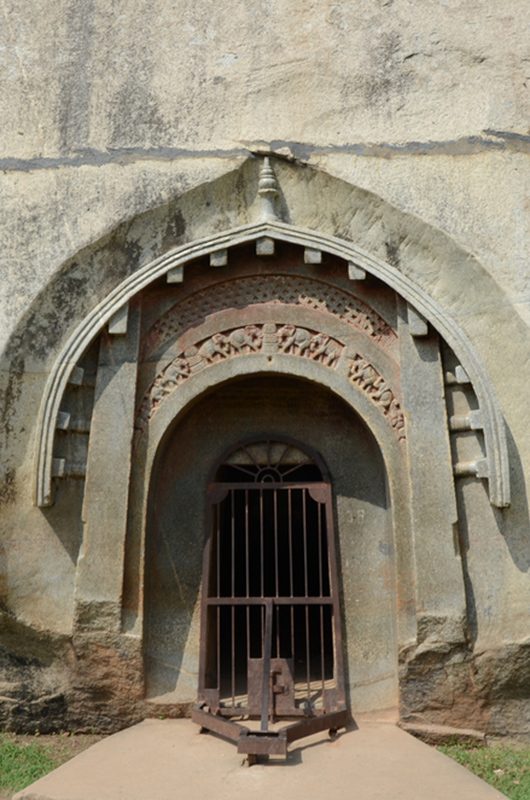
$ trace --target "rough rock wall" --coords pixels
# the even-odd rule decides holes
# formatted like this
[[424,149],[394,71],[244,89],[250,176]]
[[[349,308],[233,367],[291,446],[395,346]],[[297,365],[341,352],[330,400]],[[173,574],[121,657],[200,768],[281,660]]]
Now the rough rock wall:
[[[442,234],[477,260],[499,291],[490,305],[478,293],[462,261],[460,316],[492,376],[510,431],[514,506],[500,516],[492,512],[479,534],[473,522],[483,512],[478,490],[466,486],[463,517],[469,516],[468,553],[471,636],[477,656],[471,669],[457,646],[431,630],[418,651],[403,653],[404,684],[416,692],[449,672],[430,669],[428,652],[446,648],[459,697],[466,693],[471,673],[480,702],[510,696],[514,719],[505,723],[514,730],[521,726],[527,658],[528,614],[530,448],[526,430],[528,336],[530,274],[527,264],[528,220],[528,91],[530,54],[526,32],[527,2],[514,0],[497,5],[481,0],[415,3],[408,0],[194,4],[190,2],[124,2],[59,0],[45,9],[33,0],[7,1],[3,6],[0,132],[2,279],[0,346],[2,350],[3,466],[0,499],[4,509],[0,545],[0,604],[3,630],[21,620],[18,636],[3,639],[11,655],[2,694],[11,720],[24,665],[35,662],[27,697],[52,698],[64,691],[79,698],[60,666],[71,651],[71,596],[81,530],[73,524],[65,527],[51,514],[41,519],[31,507],[32,425],[42,389],[43,365],[52,361],[63,331],[79,311],[79,297],[95,297],[151,254],[144,234],[129,236],[130,221],[159,206],[165,212],[179,195],[237,169],[252,152],[271,149],[370,193]],[[406,268],[408,242],[375,213],[373,236],[386,249],[386,260]],[[169,211],[157,248],[172,247],[181,235],[177,217]],[[112,259],[77,259],[77,253],[112,238]],[[319,228],[321,207],[305,208],[303,224]],[[441,265],[428,276],[434,291],[443,286],[448,274]],[[34,629],[58,642],[54,661]],[[409,697],[406,689],[404,705],[421,711],[421,699]],[[24,334],[31,305],[40,310]],[[496,535],[507,520],[511,536]],[[336,235],[343,233],[343,218],[335,223]],[[516,664],[518,678],[504,680]],[[23,579],[13,578],[26,563]],[[52,662],[58,666],[38,677]],[[56,325],[58,308],[64,328]],[[61,271],[64,277],[48,290]]]
[[259,145],[290,153],[375,192],[454,236],[486,263],[523,314],[526,307],[520,296],[528,287],[525,269],[524,155],[528,150],[528,39],[523,21],[529,16],[526,0],[510,0],[497,7],[483,0],[431,0],[420,6],[409,0],[364,0],[360,2],[230,2],[222,5],[186,2],[123,2],[59,0],[44,11],[37,3],[7,1],[1,34],[5,65],[1,73],[2,109],[0,166],[3,170],[6,275],[15,288],[7,309],[13,322],[62,261],[124,219],[226,169],[226,159],[242,158]]

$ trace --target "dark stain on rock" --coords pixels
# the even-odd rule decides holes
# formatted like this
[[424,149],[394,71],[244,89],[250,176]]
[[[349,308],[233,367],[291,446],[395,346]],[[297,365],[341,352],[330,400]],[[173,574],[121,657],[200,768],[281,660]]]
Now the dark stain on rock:
[[0,674],[2,678],[2,692],[0,698],[0,729],[23,734],[50,733],[66,730],[66,699],[61,686],[57,685],[53,689],[54,679],[46,670],[45,666],[36,659],[15,654],[4,647],[0,645]]
[[75,323],[80,321],[123,280],[135,271],[141,262],[143,249],[134,230],[144,231],[150,228],[152,243],[165,239],[166,246],[174,246],[185,232],[185,220],[180,210],[163,205],[136,216],[119,225],[110,233],[78,252],[75,257],[66,261],[45,289],[37,298],[21,321],[6,347],[5,358],[12,365],[5,370],[9,372],[4,391],[0,395],[0,415],[3,423],[2,432],[4,436],[11,433],[13,410],[21,390],[20,386],[26,357],[45,362],[59,346],[66,333]]
[[143,64],[143,72],[131,74],[123,87],[117,92],[113,105],[112,130],[109,144],[110,148],[128,147],[139,144],[144,145],[163,140],[171,141],[174,137],[174,132],[171,124],[166,121],[160,112],[159,101],[148,88],[149,77]]
[[67,50],[62,61],[57,125],[60,135],[60,149],[63,154],[86,147],[89,141],[90,121],[91,70],[90,66],[92,58],[94,27],[95,0],[85,0],[81,3],[68,3],[66,9],[65,18],[68,34],[65,39]]
[[[141,257],[141,248],[137,242],[127,239],[128,225],[121,225],[114,232],[78,254],[75,259],[67,262],[39,299],[38,303],[26,317],[5,351],[12,359],[13,369],[21,375],[24,369],[22,354],[44,361],[57,346],[74,321],[79,321],[119,283],[135,270]],[[16,384],[13,376],[6,392],[5,405],[12,402]]]
[[55,693],[51,695],[43,695],[27,702],[25,697],[23,702],[11,706],[9,720],[5,726],[7,730],[22,734],[51,734],[63,731],[65,727],[67,705],[65,696],[61,693]]
[[8,505],[14,503],[16,499],[16,483],[15,485],[16,471],[12,468],[6,468],[3,479],[0,483],[0,505]]
[[181,211],[179,208],[170,207],[166,227],[162,237],[162,251],[167,251],[180,244],[183,235],[184,235],[186,228],[185,220]]
[[399,244],[391,241],[385,241],[385,247],[386,259],[389,264],[399,269],[400,264],[399,249]]
[[11,652],[6,648],[0,645],[0,665],[2,674],[12,681],[16,676],[16,672],[21,669],[37,668],[41,666],[40,662],[36,659]]
[[403,66],[403,60],[400,54],[401,40],[400,34],[395,31],[382,32],[371,52],[370,63],[366,72],[361,79],[362,92],[366,106],[385,106],[393,99],[399,102],[402,98],[411,81],[411,71]]
[[74,269],[61,276],[61,280],[54,285],[50,296],[51,304],[53,308],[61,318],[71,319],[76,314],[80,300],[84,295],[86,291],[86,283],[79,271]]
[[124,260],[122,266],[123,267],[121,276],[121,280],[123,280],[135,271],[141,259],[141,245],[135,240],[131,239],[123,243],[123,252]]
[[12,339],[8,348],[8,354],[12,355],[17,361],[22,359],[22,354],[44,361],[47,355],[61,335],[65,322],[57,310],[50,307],[48,296],[38,311],[32,311],[24,321],[24,326],[20,334]]
[[22,355],[17,354],[11,361],[8,370],[7,384],[0,396],[0,418],[2,422],[1,427],[1,435],[5,445],[8,441],[10,436],[13,432],[13,419],[15,415],[17,403],[21,395],[23,375],[25,366],[25,361]]

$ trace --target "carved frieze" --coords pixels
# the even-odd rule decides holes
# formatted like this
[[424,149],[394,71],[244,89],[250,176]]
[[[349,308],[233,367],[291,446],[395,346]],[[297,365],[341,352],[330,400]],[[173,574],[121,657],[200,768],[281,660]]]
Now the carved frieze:
[[380,409],[392,426],[399,440],[405,440],[405,422],[403,413],[394,392],[386,380],[371,363],[360,354],[355,354],[350,363],[349,376],[350,381],[361,389]]
[[[146,392],[140,406],[136,422],[137,429],[143,430],[165,398],[190,377],[211,365],[227,359],[254,354],[272,355],[277,354],[306,358],[332,369],[336,369],[344,349],[344,344],[324,333],[291,324],[266,323],[257,325],[253,324],[213,334],[190,347],[173,359],[156,377]],[[399,440],[405,440],[405,424],[403,412],[394,390],[377,369],[364,357],[357,353],[349,360],[348,376],[350,381],[365,393],[387,419]]]
[[291,324],[287,324],[280,327],[277,332],[278,346],[278,351],[289,354],[306,356],[327,366],[334,366],[340,356],[343,346],[324,333],[314,333],[306,329]]
[[396,333],[388,323],[368,305],[350,293],[324,282],[297,276],[281,275],[267,275],[266,277],[254,276],[228,281],[198,292],[174,306],[156,322],[147,334],[143,349],[144,357],[158,348],[162,343],[175,337],[199,321],[224,308],[245,308],[254,304],[281,305],[291,305],[330,313],[376,341],[380,346],[389,347],[396,342]]
[[154,414],[166,396],[192,375],[211,365],[227,359],[254,353],[269,355],[279,353],[306,358],[334,369],[344,348],[343,344],[324,333],[307,329],[291,324],[277,325],[272,322],[259,325],[249,325],[214,334],[192,346],[172,360],[155,379],[145,394],[137,418],[137,428],[142,429]]

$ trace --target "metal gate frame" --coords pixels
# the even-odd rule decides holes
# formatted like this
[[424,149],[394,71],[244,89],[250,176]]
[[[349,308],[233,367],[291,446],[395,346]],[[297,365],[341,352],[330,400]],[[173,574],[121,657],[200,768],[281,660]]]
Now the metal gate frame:
[[[192,720],[200,726],[202,731],[210,730],[236,743],[239,752],[247,755],[250,764],[259,756],[287,755],[289,743],[327,729],[332,736],[351,721],[345,698],[343,649],[335,536],[333,521],[331,483],[323,481],[289,482],[215,482],[208,486],[209,515],[203,562],[203,592],[201,602],[201,627],[198,701],[192,710]],[[218,549],[221,531],[220,506],[229,494],[238,491],[245,492],[247,572],[249,555],[248,532],[248,492],[273,492],[288,491],[289,504],[294,490],[306,492],[324,511],[326,531],[329,595],[323,596],[322,570],[320,570],[320,595],[294,595],[292,577],[289,596],[238,596],[234,594],[233,579],[231,596],[221,595],[218,576],[216,597],[210,594],[215,508],[217,515],[216,539]],[[274,675],[279,673],[279,666],[272,657],[273,610],[282,606],[300,606],[306,609],[306,641],[308,641],[308,610],[310,606],[330,607],[331,611],[333,670],[336,687],[328,692],[322,688],[324,711],[294,709],[294,687],[293,688],[293,706],[288,713],[275,715],[277,719],[303,717],[279,730],[269,729],[269,720],[274,714],[274,692],[284,690],[274,685]],[[208,609],[212,607],[228,606],[232,608],[232,642],[235,642],[234,608],[257,606],[263,608],[264,624],[260,629],[262,642],[261,695],[259,714],[250,712],[250,690],[247,676],[247,707],[222,708],[220,698],[220,678],[216,689],[206,688],[206,663],[208,643]],[[260,720],[260,730],[255,730],[231,718],[233,716]],[[216,632],[217,668],[219,677],[221,654],[219,614],[218,610]],[[304,517],[304,555],[307,556],[307,518]],[[308,643],[307,645],[308,690],[311,666]],[[308,578],[306,558],[305,563],[305,590],[307,594]],[[232,526],[234,515],[234,493],[231,497]],[[321,610],[321,648],[324,648]],[[278,575],[278,553],[276,541],[276,575]],[[322,654],[322,684],[324,688],[324,663]],[[231,670],[235,672],[235,661],[232,653]],[[275,518],[275,534],[277,537],[277,519]],[[260,568],[263,573],[264,565],[260,560]],[[275,672],[271,671],[271,665],[277,667]],[[249,635],[247,610],[247,638]],[[232,674],[232,686],[236,679]],[[232,555],[232,570],[235,569]],[[247,657],[247,668],[251,659]]]

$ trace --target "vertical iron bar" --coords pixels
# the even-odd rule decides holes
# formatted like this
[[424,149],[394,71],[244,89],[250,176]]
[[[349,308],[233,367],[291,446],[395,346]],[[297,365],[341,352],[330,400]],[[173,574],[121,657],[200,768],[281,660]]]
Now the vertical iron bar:
[[305,606],[305,616],[306,638],[306,662],[307,684],[307,697],[310,701],[311,693],[311,688],[310,684],[311,682],[310,659],[310,643],[309,620],[309,607],[307,603]]
[[[217,596],[220,597],[221,593],[220,577],[221,573],[220,560],[220,539],[221,525],[220,521],[221,515],[221,505],[220,503],[216,505],[216,542],[217,562],[216,566],[217,572]],[[217,619],[217,625],[216,636],[217,640],[216,644],[217,656],[217,688],[221,694],[221,639],[220,620],[221,610],[218,604],[216,613]]]
[[[302,510],[303,532],[304,558],[304,583],[305,597],[308,598],[308,569],[307,546],[307,512],[306,489],[302,489]],[[307,685],[307,698],[309,702],[311,696],[310,679],[310,638],[309,615],[309,607],[306,602],[305,607],[306,648],[306,663]]]
[[[273,517],[274,537],[275,559],[275,596],[279,598],[279,569],[278,546],[278,489],[273,489]],[[279,650],[280,639],[279,641],[279,604],[276,607],[276,656],[278,659],[280,655]]]
[[230,489],[231,509],[231,596],[235,597],[235,491]]
[[306,489],[302,489],[302,515],[303,537],[303,546],[304,568],[304,594],[306,598],[308,595],[308,565],[307,542],[307,520]]
[[328,565],[328,579],[330,583],[330,594],[332,598],[332,616],[331,620],[332,628],[332,642],[333,676],[335,678],[339,703],[345,703],[344,668],[344,656],[342,646],[342,633],[340,617],[340,607],[335,540],[335,533],[333,525],[331,485],[327,484],[325,498],[325,528],[327,545]]
[[231,624],[232,634],[231,638],[232,644],[232,655],[231,659],[232,665],[231,675],[232,681],[232,707],[235,707],[236,671],[236,665],[235,660],[236,656],[235,633],[235,607],[236,606],[232,605],[231,610]]
[[263,505],[263,491],[264,490],[260,489],[259,503],[260,523],[260,564],[261,596],[262,598],[264,595],[264,539],[263,524],[264,520]]
[[[289,554],[290,593],[291,598],[294,596],[294,575],[293,552],[293,541],[292,518],[292,498],[291,489],[288,489],[288,532]],[[293,660],[293,671],[295,671],[295,650],[294,605],[291,605],[290,613],[291,629],[291,657]]]
[[[231,597],[235,598],[235,493],[232,489],[230,492],[231,498]],[[232,700],[232,707],[235,707],[235,607],[233,604],[231,607],[231,678]]]
[[321,598],[323,595],[323,568],[322,559],[323,555],[322,540],[322,505],[318,502],[318,527],[317,531],[318,541],[318,550],[319,572],[319,594]]
[[[246,593],[247,599],[250,595],[250,561],[249,538],[249,493],[247,488],[245,491],[245,531],[246,553]],[[250,659],[250,618],[249,620],[250,608],[247,603],[246,610],[246,627],[247,649],[247,660]]]
[[288,526],[289,548],[290,589],[290,596],[293,597],[294,587],[294,576],[293,553],[293,541],[292,518],[292,498],[291,494],[292,490],[288,488]]
[[[317,533],[318,537],[318,549],[319,571],[319,593],[322,598],[323,595],[323,572],[322,557],[323,553],[322,542],[322,513],[323,509],[320,503],[318,505],[318,529]],[[319,614],[320,612],[320,640],[321,662],[322,694],[323,710],[325,710],[324,705],[325,683],[325,664],[324,641],[324,632],[323,605],[320,605]]]
[[262,701],[260,730],[265,733],[268,729],[268,721],[270,701],[270,672],[271,658],[272,636],[272,616],[273,610],[272,601],[268,600],[265,604],[265,630],[263,644],[263,661],[262,684]]

